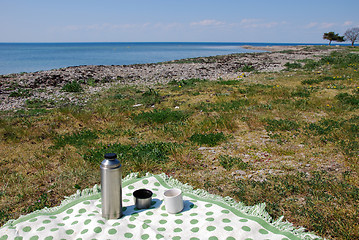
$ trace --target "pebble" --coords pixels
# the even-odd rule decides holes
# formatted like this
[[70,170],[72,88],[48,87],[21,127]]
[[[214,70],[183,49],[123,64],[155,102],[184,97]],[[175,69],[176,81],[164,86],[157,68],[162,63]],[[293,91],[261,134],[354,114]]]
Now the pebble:
[[[29,99],[51,100],[51,101],[71,95],[72,97],[71,102],[76,103],[81,103],[88,98],[88,96],[116,85],[120,86],[126,84],[152,86],[156,84],[162,84],[167,83],[172,80],[180,80],[194,78],[199,78],[211,80],[218,80],[219,77],[224,80],[235,79],[242,73],[237,70],[245,65],[251,64],[258,72],[271,72],[280,71],[285,68],[284,64],[290,61],[310,58],[315,59],[321,55],[328,54],[336,49],[324,49],[322,50],[297,47],[294,54],[279,52],[272,52],[233,54],[213,57],[206,57],[198,58],[199,62],[193,63],[182,63],[175,61],[167,62],[159,64],[147,64],[99,66],[90,65],[69,67],[51,70],[28,73],[0,75],[0,98],[1,102],[0,106],[0,110],[9,110],[13,108],[24,108],[27,98],[21,97],[8,97],[11,93],[19,89],[14,89],[14,87],[30,90],[32,95]],[[61,91],[62,88],[65,84],[73,81],[85,82],[90,78],[95,79],[97,86],[94,87],[83,84],[84,92],[80,94],[73,94]],[[45,96],[41,96],[38,90],[45,91]],[[282,46],[277,51],[286,49],[286,47]]]
[[207,150],[207,147],[199,147],[198,150],[200,151]]
[[246,172],[242,170],[237,170],[233,172],[232,171],[232,175],[238,175],[236,174],[242,175],[246,175]]

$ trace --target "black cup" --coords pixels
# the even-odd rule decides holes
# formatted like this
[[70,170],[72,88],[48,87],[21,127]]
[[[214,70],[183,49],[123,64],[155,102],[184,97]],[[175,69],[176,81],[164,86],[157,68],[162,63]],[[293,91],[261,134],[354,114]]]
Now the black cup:
[[152,191],[151,191],[147,189],[140,189],[133,192],[134,199],[136,209],[148,209],[151,205],[152,199],[152,195],[153,195]]

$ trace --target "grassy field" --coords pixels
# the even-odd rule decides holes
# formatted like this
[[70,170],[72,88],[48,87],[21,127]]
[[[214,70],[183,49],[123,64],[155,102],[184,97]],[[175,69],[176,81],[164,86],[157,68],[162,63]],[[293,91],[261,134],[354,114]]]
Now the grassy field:
[[[0,224],[38,209],[58,205],[64,197],[75,193],[77,189],[84,189],[100,183],[99,165],[105,152],[116,152],[124,165],[123,175],[135,172],[167,173],[183,182],[222,196],[229,196],[248,205],[266,202],[267,210],[274,219],[283,216],[297,227],[302,226],[320,236],[330,239],[359,239],[359,180],[358,176],[359,140],[359,53],[357,48],[346,48],[317,60],[304,60],[286,64],[286,70],[278,73],[259,73],[253,68],[248,69],[244,74],[240,73],[237,79],[212,81],[204,79],[188,79],[150,87],[138,86],[116,86],[91,98],[86,106],[69,105],[50,109],[46,103],[34,100],[26,102],[28,109],[15,112],[2,112],[0,122]],[[78,95],[86,94],[74,83],[66,91],[78,91]],[[27,96],[22,92],[18,91],[16,97]]]

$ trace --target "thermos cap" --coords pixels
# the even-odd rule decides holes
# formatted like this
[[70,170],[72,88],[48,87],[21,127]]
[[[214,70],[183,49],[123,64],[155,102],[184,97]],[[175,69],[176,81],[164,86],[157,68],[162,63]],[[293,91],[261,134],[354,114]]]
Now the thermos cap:
[[113,160],[117,158],[117,155],[114,153],[106,153],[104,156],[104,158],[109,160]]
[[119,160],[115,158],[118,156],[114,153],[106,153],[104,156],[105,159],[102,161],[101,166],[103,168],[108,168],[112,169],[114,168],[121,167],[121,164]]

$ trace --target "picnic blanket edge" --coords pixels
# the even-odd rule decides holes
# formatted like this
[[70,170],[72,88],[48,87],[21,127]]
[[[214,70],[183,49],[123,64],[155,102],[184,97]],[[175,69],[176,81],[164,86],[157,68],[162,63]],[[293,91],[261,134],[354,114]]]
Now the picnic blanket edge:
[[[131,173],[122,179],[123,185],[124,187],[142,178],[154,177],[171,187],[181,189],[184,194],[190,194],[202,199],[211,200],[218,203],[221,203],[227,206],[235,209],[247,215],[259,218],[275,228],[281,231],[289,233],[302,240],[312,240],[323,239],[301,227],[297,228],[292,223],[283,220],[284,216],[279,217],[277,220],[274,220],[265,209],[266,205],[264,202],[253,206],[247,206],[240,202],[235,201],[232,197],[224,197],[212,194],[202,189],[195,189],[190,185],[186,183],[183,183],[172,177],[164,173],[155,175],[147,172],[145,176],[139,177],[139,173]],[[25,215],[21,215],[18,219],[14,219],[8,220],[4,225],[0,227],[0,230],[6,227],[13,226],[34,216],[44,214],[53,214],[58,211],[60,211],[70,204],[74,205],[83,200],[99,196],[101,192],[101,186],[96,184],[93,187],[77,191],[74,195],[66,196],[59,206],[41,209]]]

